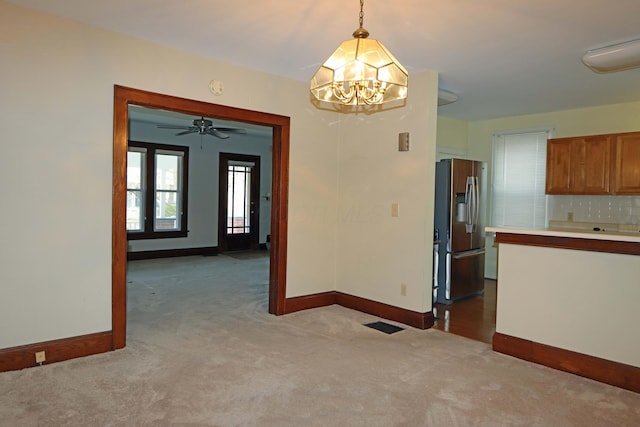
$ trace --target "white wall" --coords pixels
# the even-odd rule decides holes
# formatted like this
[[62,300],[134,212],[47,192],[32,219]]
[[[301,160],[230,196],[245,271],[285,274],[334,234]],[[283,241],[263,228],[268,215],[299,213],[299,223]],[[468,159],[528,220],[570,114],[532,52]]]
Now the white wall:
[[226,152],[256,155],[261,157],[260,172],[260,202],[259,243],[266,243],[266,237],[270,232],[270,217],[271,203],[261,196],[271,193],[271,155],[271,136],[252,135],[251,133],[244,135],[238,134],[224,140],[205,135],[201,141],[199,134],[192,134],[176,137],[173,132],[157,128],[154,124],[139,122],[130,122],[130,140],[136,141],[189,146],[189,161],[188,236],[184,238],[138,240],[130,240],[128,244],[131,252],[153,250],[210,247],[218,245],[219,152]]
[[[432,167],[436,128],[435,109],[437,82],[431,73],[412,80],[410,108],[371,115],[362,135],[346,130],[342,121],[362,120],[315,108],[309,100],[308,84],[249,70],[42,14],[0,1],[0,15],[2,68],[0,118],[3,140],[0,146],[0,180],[4,183],[0,254],[0,346],[2,348],[111,330],[111,240],[113,84],[181,97],[283,115],[291,117],[287,287],[287,297],[343,289],[364,297],[421,311],[430,304],[426,290],[430,270],[432,217],[433,184]],[[354,192],[356,205],[365,209],[376,205],[375,219],[341,235],[346,226],[338,203]],[[412,131],[414,148],[404,158],[383,159],[390,147],[397,147],[397,132]],[[372,149],[372,157],[355,173],[347,171],[351,158],[364,148]],[[217,97],[209,92],[208,83],[215,78],[225,83],[225,94]],[[354,241],[369,245],[362,254],[337,247]],[[399,201],[401,217],[394,222],[388,215],[391,201]],[[409,284],[408,297],[400,299],[398,290],[401,279]],[[363,279],[353,280],[373,264],[376,268]],[[338,150],[348,142],[356,144],[340,154]],[[384,238],[384,249],[372,246]]]

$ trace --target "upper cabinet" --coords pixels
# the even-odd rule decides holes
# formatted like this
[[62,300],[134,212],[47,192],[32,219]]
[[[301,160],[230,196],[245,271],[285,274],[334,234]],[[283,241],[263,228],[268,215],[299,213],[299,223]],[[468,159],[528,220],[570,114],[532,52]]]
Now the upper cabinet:
[[548,140],[547,151],[546,194],[610,194],[611,156],[612,150],[611,137],[607,135],[599,135],[597,136],[579,137],[552,139]]
[[617,135],[615,139],[615,170],[613,190],[614,194],[640,194],[640,132],[636,133],[630,133]]
[[596,195],[619,194],[640,194],[640,132],[632,133],[601,135],[552,139],[548,140],[547,149],[546,194],[556,194]]

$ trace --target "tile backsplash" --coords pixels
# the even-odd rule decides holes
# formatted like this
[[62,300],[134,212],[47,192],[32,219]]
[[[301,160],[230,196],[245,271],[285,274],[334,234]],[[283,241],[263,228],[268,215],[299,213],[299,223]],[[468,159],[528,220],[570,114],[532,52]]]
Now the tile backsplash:
[[568,221],[609,224],[618,224],[622,225],[627,224],[640,225],[640,196],[587,196],[555,195],[553,196],[548,196],[547,212],[549,221],[560,221],[564,222]]

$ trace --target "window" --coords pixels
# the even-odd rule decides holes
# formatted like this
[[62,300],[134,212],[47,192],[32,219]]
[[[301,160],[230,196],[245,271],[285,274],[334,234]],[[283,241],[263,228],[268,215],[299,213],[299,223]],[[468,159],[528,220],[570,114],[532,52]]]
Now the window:
[[546,197],[545,193],[546,159],[546,147],[547,139],[551,137],[552,129],[539,129],[535,130],[498,133],[494,135],[493,143],[491,225],[498,226],[507,226],[532,228],[546,226]]
[[187,237],[187,207],[188,147],[163,145],[129,141],[127,172],[127,202],[126,227],[129,239],[145,239],[183,237]]

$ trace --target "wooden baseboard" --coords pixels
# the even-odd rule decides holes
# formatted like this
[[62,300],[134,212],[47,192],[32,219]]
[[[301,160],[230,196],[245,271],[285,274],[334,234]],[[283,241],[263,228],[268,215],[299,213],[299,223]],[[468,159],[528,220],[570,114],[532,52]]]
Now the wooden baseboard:
[[352,309],[411,326],[420,329],[427,329],[432,327],[434,323],[434,317],[431,311],[423,313],[416,312],[363,298],[354,296],[340,292],[333,291],[285,299],[285,314],[307,309],[316,308],[336,304]]
[[640,368],[592,356],[542,344],[496,332],[493,337],[492,347],[494,351],[502,353],[535,363],[588,378],[635,392],[640,394]]
[[37,366],[35,359],[35,353],[45,351],[46,360],[43,364],[49,364],[71,359],[105,352],[113,350],[113,340],[111,331],[97,333],[27,345],[8,348],[4,349],[0,349],[0,372],[22,369]]
[[199,248],[188,248],[178,249],[158,250],[131,252],[127,252],[127,260],[140,260],[188,256],[195,256],[199,255],[206,256],[213,256],[218,255],[218,247],[201,247]]
[[434,316],[432,311],[422,313],[409,310],[374,301],[339,292],[337,292],[336,298],[337,304],[349,308],[401,323],[420,329],[427,329],[432,327],[434,323]]
[[[105,352],[113,350],[113,337],[111,331],[92,334],[3,349],[0,349],[0,372],[15,370],[37,366],[35,359],[35,352],[45,351],[47,364]],[[345,307],[411,326],[420,329],[427,329],[433,326],[434,317],[432,312],[420,313],[339,292],[333,291],[285,299],[285,314],[308,309],[338,304]]]
[[294,312],[336,304],[336,291],[329,291],[331,292],[326,292],[290,298],[285,299],[285,314],[293,313]]

